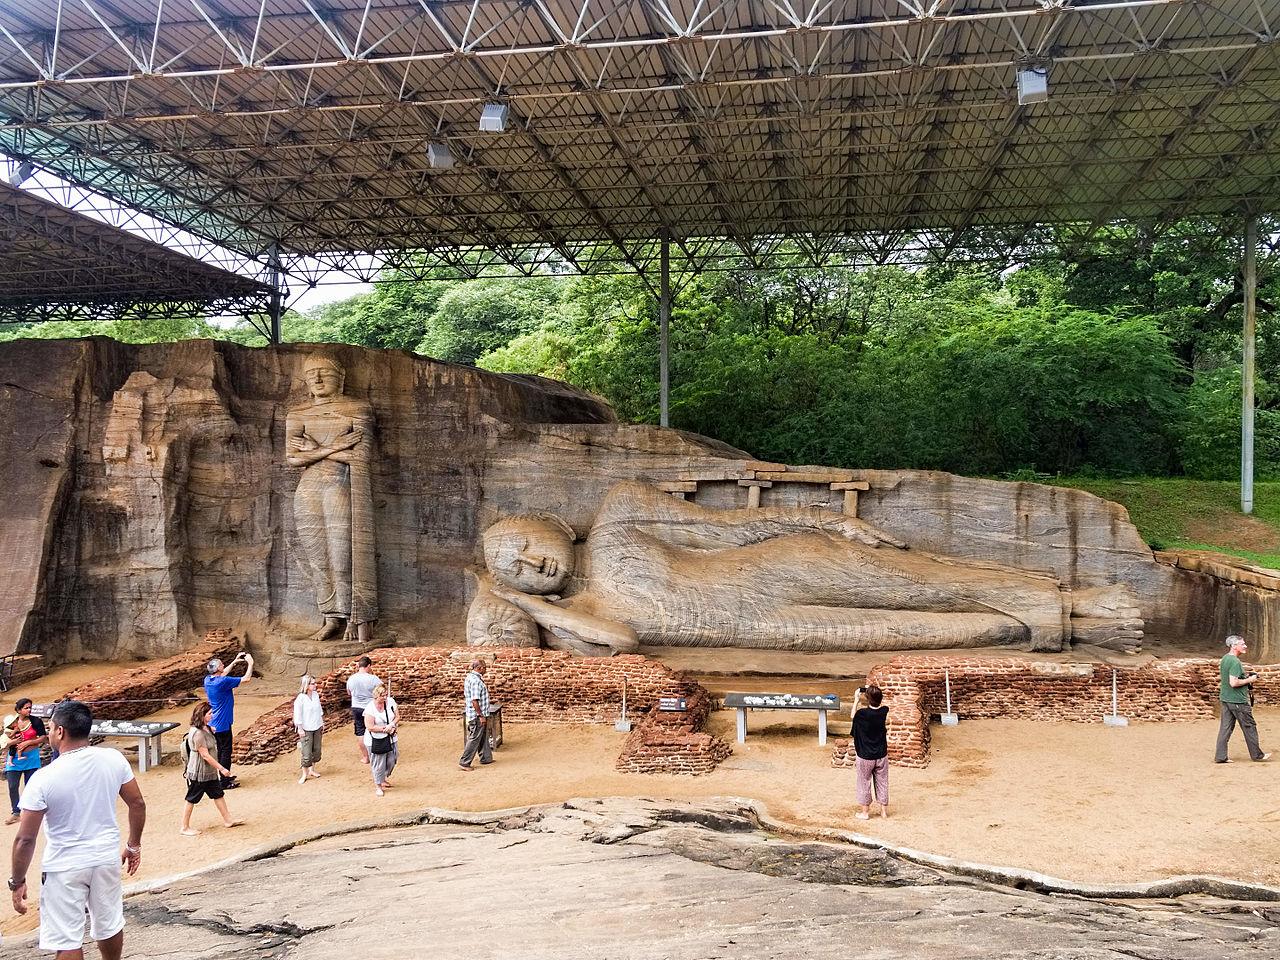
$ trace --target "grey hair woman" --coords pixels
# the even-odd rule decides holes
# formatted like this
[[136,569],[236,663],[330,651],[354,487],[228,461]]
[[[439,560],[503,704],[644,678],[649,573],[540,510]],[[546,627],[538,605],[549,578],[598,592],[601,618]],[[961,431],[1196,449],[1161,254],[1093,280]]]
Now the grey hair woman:
[[392,786],[389,781],[398,759],[397,727],[399,718],[397,705],[384,684],[380,684],[372,691],[372,701],[365,711],[364,718],[366,730],[365,741],[370,757],[370,764],[376,795],[380,797],[384,795],[384,790]]

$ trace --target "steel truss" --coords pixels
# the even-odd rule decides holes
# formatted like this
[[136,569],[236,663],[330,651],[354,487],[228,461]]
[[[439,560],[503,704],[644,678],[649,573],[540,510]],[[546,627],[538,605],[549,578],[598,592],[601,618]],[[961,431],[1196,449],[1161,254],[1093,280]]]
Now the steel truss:
[[[309,283],[319,269],[432,261],[468,270],[483,255],[519,272],[541,255],[584,270],[607,260],[638,269],[652,259],[653,238],[666,234],[685,258],[697,259],[702,237],[730,243],[750,263],[782,239],[820,250],[851,245],[874,263],[881,248],[925,235],[940,250],[956,250],[976,228],[1023,229],[1022,224],[1084,221],[1093,231],[1116,219],[1167,220],[1280,209],[1280,13],[1269,0],[344,0],[25,0],[0,3],[0,150],[260,263],[273,242],[280,245],[285,269]],[[1015,97],[1015,71],[1031,64],[1050,65],[1050,101],[1021,107]],[[496,99],[510,108],[506,133],[478,133],[479,106]],[[431,170],[423,147],[428,140],[448,143],[457,162],[451,169]]]
[[226,312],[236,307],[252,310],[269,301],[268,286],[140,238],[15,187],[0,184],[0,324],[59,319],[117,319],[123,317],[166,317]]

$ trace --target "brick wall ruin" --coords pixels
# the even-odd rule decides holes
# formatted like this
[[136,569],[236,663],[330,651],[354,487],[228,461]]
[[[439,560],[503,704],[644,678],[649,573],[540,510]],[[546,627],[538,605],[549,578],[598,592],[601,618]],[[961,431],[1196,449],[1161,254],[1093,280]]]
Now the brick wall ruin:
[[628,737],[615,764],[619,771],[632,773],[698,775],[710,772],[732,753],[730,745],[721,738],[702,732],[711,711],[712,702],[709,692],[691,680],[684,680],[677,694],[687,700],[687,709],[682,712],[666,712],[651,708]]
[[[477,648],[409,647],[370,651],[373,672],[389,684],[405,721],[461,720],[463,681],[471,660],[479,656],[488,663],[486,678],[492,703],[502,705],[504,722],[569,723],[612,723],[618,718],[625,678],[629,714],[646,714],[623,748],[629,769],[639,772],[705,772],[729,754],[728,744],[698,732],[710,711],[710,698],[694,681],[640,655],[582,659],[565,652],[531,648]],[[266,763],[296,747],[291,698],[260,718],[236,737],[234,761],[243,764]],[[356,667],[354,660],[320,679],[319,692],[325,713],[325,730],[335,729],[349,722],[349,703],[344,684]],[[691,709],[684,714],[659,714],[651,709],[664,696],[688,697]],[[690,755],[686,760],[677,756],[682,750]]]
[[201,687],[208,661],[216,656],[227,661],[244,648],[242,640],[225,629],[208,631],[201,643],[177,655],[113,673],[75,688],[59,699],[77,699],[89,705],[96,719],[132,720],[165,708],[167,700],[184,696]]
[[[1112,667],[1104,664],[1040,662],[1011,657],[986,659],[904,655],[870,670],[867,682],[882,687],[888,707],[889,759],[900,766],[923,767],[928,764],[930,718],[945,711],[945,670],[950,672],[952,709],[964,719],[1003,718],[1098,723],[1111,711]],[[1171,722],[1213,718],[1218,696],[1219,661],[1206,659],[1174,659],[1132,668],[1115,667],[1120,714],[1134,721]],[[1262,704],[1280,701],[1280,665],[1257,668],[1260,677],[1255,702]],[[832,766],[852,766],[855,758],[851,739],[834,742]]]

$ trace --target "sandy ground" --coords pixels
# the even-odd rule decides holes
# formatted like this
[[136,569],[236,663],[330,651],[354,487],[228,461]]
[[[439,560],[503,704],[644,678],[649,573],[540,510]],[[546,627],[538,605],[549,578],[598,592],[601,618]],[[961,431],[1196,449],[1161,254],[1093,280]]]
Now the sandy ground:
[[[957,728],[935,727],[931,765],[926,770],[891,769],[891,818],[862,823],[852,818],[853,773],[829,767],[829,749],[817,746],[814,718],[753,712],[747,741],[712,775],[694,778],[621,774],[612,768],[624,736],[608,727],[578,727],[508,723],[495,765],[467,774],[456,769],[461,725],[443,722],[406,725],[401,735],[401,761],[392,791],[377,799],[348,732],[326,735],[321,779],[299,786],[296,752],[268,765],[236,768],[244,787],[226,794],[233,815],[249,820],[243,827],[225,831],[207,800],[197,807],[194,824],[207,830],[193,839],[177,833],[185,786],[173,756],[180,740],[171,734],[166,747],[171,762],[140,777],[149,815],[140,881],[187,871],[295,832],[433,806],[465,810],[493,809],[586,796],[704,797],[735,796],[762,799],[775,816],[808,825],[836,826],[944,855],[1027,868],[1082,881],[1140,881],[1184,873],[1207,873],[1280,884],[1280,763],[1250,764],[1237,734],[1228,766],[1211,763],[1216,721],[1175,724],[1138,724],[1122,729],[1093,725],[1020,721],[965,721]],[[239,727],[289,694],[286,682],[269,680],[237,697]],[[100,667],[65,667],[13,696],[49,697],[104,669]],[[1258,711],[1264,747],[1280,748],[1280,709]],[[733,742],[733,713],[715,713],[709,729]],[[34,926],[34,912],[24,919],[9,915],[0,929],[12,933]],[[832,723],[835,734],[847,733],[847,718]],[[179,719],[187,710],[158,713],[156,718]]]

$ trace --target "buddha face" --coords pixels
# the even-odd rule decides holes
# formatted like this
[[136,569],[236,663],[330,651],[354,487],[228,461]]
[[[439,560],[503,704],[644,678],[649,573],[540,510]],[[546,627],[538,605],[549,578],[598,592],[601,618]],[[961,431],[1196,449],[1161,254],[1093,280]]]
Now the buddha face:
[[344,385],[344,371],[333,361],[326,358],[309,358],[304,367],[303,379],[312,397],[318,399],[328,399],[342,394]]
[[484,534],[483,543],[486,566],[496,580],[506,586],[524,593],[535,594],[559,593],[570,577],[573,567],[573,540],[570,528],[558,519],[525,516],[505,519],[489,528]]

